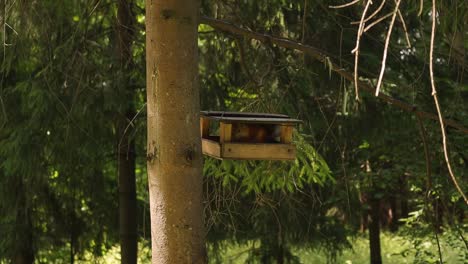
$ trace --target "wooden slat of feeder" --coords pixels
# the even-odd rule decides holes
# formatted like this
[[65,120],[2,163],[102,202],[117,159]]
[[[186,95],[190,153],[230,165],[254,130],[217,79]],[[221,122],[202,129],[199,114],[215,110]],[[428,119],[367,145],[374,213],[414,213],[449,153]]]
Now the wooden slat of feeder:
[[210,156],[214,157],[218,159],[221,159],[221,146],[218,142],[206,139],[202,139],[202,145],[203,153]]
[[220,125],[220,143],[231,142],[232,130],[232,124],[228,123],[221,122]]
[[280,142],[283,143],[291,143],[292,141],[293,130],[293,126],[281,126]]
[[201,111],[201,115],[203,116],[212,117],[257,117],[284,118],[289,118],[289,116],[281,114],[260,113],[239,112],[233,112],[213,111]]
[[281,118],[259,117],[226,117],[210,116],[212,117],[208,117],[208,118],[219,121],[222,121],[226,123],[249,123],[268,124],[295,124],[302,123],[302,121],[300,120],[288,118]]
[[229,143],[221,144],[215,141],[207,139],[202,139],[202,148],[204,154],[218,159],[226,159],[249,160],[294,160],[296,156],[296,147],[292,144],[261,144]]
[[264,144],[226,143],[221,146],[221,159],[243,159],[266,160],[294,160],[296,156],[296,149],[294,145],[288,144]]
[[210,120],[207,118],[202,118],[204,117],[200,118],[200,126],[201,134],[202,138],[206,138],[209,137],[209,132]]

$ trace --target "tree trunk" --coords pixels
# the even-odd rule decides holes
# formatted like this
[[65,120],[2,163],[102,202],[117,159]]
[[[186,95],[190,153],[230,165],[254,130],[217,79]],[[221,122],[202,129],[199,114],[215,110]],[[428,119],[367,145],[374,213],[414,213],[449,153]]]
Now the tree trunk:
[[[394,194],[388,197],[390,207],[387,215],[389,223],[388,223],[390,231],[392,232],[396,232],[398,229],[399,220],[400,218],[399,214],[397,210],[397,196]],[[397,191],[398,190],[394,190],[395,194]]]
[[119,172],[119,225],[121,254],[121,264],[132,264],[137,263],[137,222],[136,217],[137,213],[135,173],[135,160],[134,139],[129,139],[128,130],[126,134],[123,130],[126,128],[122,126],[124,129],[120,130],[121,140],[119,148],[119,164],[118,168]]
[[400,213],[401,218],[406,218],[409,216],[408,199],[408,193],[409,195],[408,188],[408,180],[406,175],[404,174],[400,177],[399,186],[400,184],[401,200],[400,204],[401,208],[401,215]]
[[33,245],[33,229],[31,215],[30,216],[31,211],[28,204],[26,200],[27,198],[25,193],[27,188],[24,188],[23,180],[19,180],[21,181],[20,186],[17,193],[17,204],[15,224],[14,246],[14,250],[12,256],[11,262],[17,264],[33,264],[35,259],[35,251]]
[[[133,103],[129,102],[127,108],[124,113],[119,114],[117,128],[118,126],[118,156],[119,202],[119,226],[121,253],[121,264],[133,264],[137,263],[137,248],[138,244],[137,237],[137,215],[135,165],[135,144],[131,135],[133,126],[128,126],[134,115]],[[126,71],[132,60],[131,45],[133,33],[133,14],[131,8],[132,4],[131,0],[119,0],[118,5],[116,30],[117,28],[117,53],[119,68],[119,76],[115,78],[120,82],[116,85],[122,85],[121,94],[128,98],[132,98],[133,92],[129,90],[129,78]]]
[[442,202],[440,198],[433,197],[435,198],[432,199],[434,199],[432,203],[433,209],[433,223],[435,231],[435,232],[440,233],[442,233],[443,218],[444,212],[442,205],[441,207]]
[[373,197],[369,197],[370,207],[370,211],[369,234],[370,254],[371,264],[381,264],[382,262],[381,254],[380,235],[380,199],[375,198]]
[[284,248],[282,244],[279,244],[277,248],[278,250],[276,254],[276,258],[277,264],[284,264],[285,259],[284,252]]
[[364,233],[367,230],[368,226],[369,207],[367,195],[368,194],[361,191],[360,190],[358,194],[359,196],[359,201],[361,206],[360,217],[360,232]]
[[169,263],[206,263],[204,238],[202,196],[202,162],[199,120],[199,100],[197,36],[199,1],[177,0],[156,1],[146,0],[147,104],[147,125],[148,129],[147,146],[147,166],[149,186],[152,242],[152,263],[164,264]]

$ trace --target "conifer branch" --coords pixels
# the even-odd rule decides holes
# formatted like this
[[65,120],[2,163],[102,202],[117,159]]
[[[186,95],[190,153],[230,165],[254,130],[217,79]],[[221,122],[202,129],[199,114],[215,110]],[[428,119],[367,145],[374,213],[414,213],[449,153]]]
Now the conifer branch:
[[[332,62],[328,56],[322,51],[314,47],[296,42],[289,39],[274,37],[270,35],[260,33],[245,29],[225,21],[201,16],[199,23],[208,25],[218,30],[227,32],[231,34],[237,35],[267,43],[271,43],[284,48],[300,51],[307,54],[313,58],[321,62],[327,62],[331,69],[345,79],[352,82],[354,81],[354,75]],[[379,93],[378,98],[407,112],[413,113],[425,119],[429,119],[437,121],[439,120],[438,116],[429,112],[418,110],[417,106],[408,103],[390,96],[383,93]],[[468,134],[468,128],[453,120],[447,119],[443,119],[444,125],[449,126],[465,134]],[[375,93],[375,89],[367,83],[359,80],[359,85],[361,89],[371,93]]]

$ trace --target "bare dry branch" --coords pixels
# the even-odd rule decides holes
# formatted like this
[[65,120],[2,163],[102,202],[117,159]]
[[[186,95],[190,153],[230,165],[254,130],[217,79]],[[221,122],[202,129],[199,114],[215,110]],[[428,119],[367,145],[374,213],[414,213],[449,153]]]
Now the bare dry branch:
[[359,47],[360,41],[365,23],[364,20],[366,16],[367,11],[369,7],[372,3],[371,1],[368,1],[364,9],[363,13],[361,17],[361,23],[360,21],[358,32],[357,31],[356,45],[355,49],[353,51],[355,54],[354,78],[355,92],[355,100],[359,101],[359,97],[358,78],[358,72],[359,52]]
[[418,13],[418,16],[421,16],[423,11],[423,4],[424,0],[420,0],[420,5]]
[[[405,34],[405,36],[407,43],[408,48],[411,48],[411,45],[408,32],[406,25],[406,23],[402,14],[400,10],[398,8],[398,15],[400,20],[402,24],[403,29]],[[396,0],[393,1],[396,3]]]
[[430,78],[432,90],[432,94],[437,111],[438,116],[441,129],[444,155],[448,171],[451,178],[457,190],[463,198],[466,204],[468,205],[468,200],[466,196],[460,187],[456,178],[452,170],[450,161],[448,153],[446,132],[445,129],[444,121],[438,99],[437,94],[434,77],[433,68],[433,60],[434,44],[436,25],[437,15],[436,4],[436,0],[432,0],[432,25],[430,47],[429,62]]
[[[386,1],[387,0],[382,0],[381,4],[379,6],[371,15],[364,19],[365,24],[366,23],[379,13],[383,7]],[[353,21],[355,22],[351,22],[351,24],[359,24],[362,22],[360,21]]]
[[392,16],[393,13],[391,12],[382,17],[376,20],[367,26],[364,30],[364,32],[366,32],[371,28],[382,21],[391,16]]
[[399,9],[398,11],[398,15],[400,20],[402,24],[403,29],[404,31],[407,44],[408,48],[411,48],[411,44],[409,36],[406,25],[404,18],[401,13]]
[[306,28],[306,20],[307,14],[306,16],[307,8],[307,0],[304,0],[304,5],[302,19],[302,32],[301,41],[303,44],[305,40]]
[[385,44],[382,61],[382,65],[377,84],[376,89],[375,96],[378,96],[382,82],[384,73],[385,71],[386,61],[388,50],[388,48],[394,23],[401,0],[397,0],[396,6],[393,13],[392,19],[389,26],[388,32],[386,38]]
[[355,4],[359,2],[361,0],[353,0],[353,1],[342,5],[334,6],[329,6],[329,8],[335,9],[344,8]]

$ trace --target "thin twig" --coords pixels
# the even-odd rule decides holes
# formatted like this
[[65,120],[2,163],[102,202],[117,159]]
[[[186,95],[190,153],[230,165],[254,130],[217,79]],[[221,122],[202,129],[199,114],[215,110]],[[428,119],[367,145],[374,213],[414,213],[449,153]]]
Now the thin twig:
[[301,43],[304,43],[305,39],[306,25],[306,20],[307,14],[306,16],[307,8],[307,0],[304,0],[304,4],[302,20],[302,32]]
[[355,54],[354,76],[355,96],[355,100],[359,102],[359,97],[358,78],[359,78],[358,73],[359,52],[359,49],[360,39],[362,35],[364,26],[365,24],[364,20],[366,16],[367,11],[369,7],[372,3],[372,1],[368,1],[364,9],[363,13],[361,17],[361,20],[357,34],[356,42],[356,46],[354,50],[352,52],[356,53]]
[[6,40],[7,30],[6,32],[7,16],[7,8],[6,3],[5,2],[3,8],[4,6],[3,14],[4,12],[3,21],[3,55],[3,61],[7,60],[6,59],[6,49],[7,45]]
[[99,5],[101,1],[102,0],[98,0],[96,3],[88,16],[89,17],[92,15]]
[[401,0],[398,0],[396,4],[395,10],[394,10],[392,18],[386,38],[386,39],[383,56],[382,61],[382,65],[377,84],[376,89],[375,96],[379,96],[380,88],[382,83],[383,77],[385,71],[386,61],[388,50],[388,48],[394,23]]
[[4,24],[13,31],[13,33],[17,34],[15,35],[19,35],[19,34],[12,26],[5,22]]
[[423,7],[424,3],[423,5],[424,0],[420,0],[420,5],[419,9],[418,14],[417,16],[421,16],[423,11]]
[[454,226],[457,231],[457,232],[465,246],[466,250],[468,251],[468,243],[463,235],[463,234],[460,229],[458,225],[455,222]]
[[[407,30],[406,23],[402,14],[400,10],[398,8],[398,15],[400,20],[402,24],[403,29],[405,34],[405,37],[407,42],[408,48],[411,48],[411,45],[408,32]],[[396,3],[396,0],[393,1]]]
[[[1,120],[3,120],[1,124],[0,125],[0,129],[2,129],[7,123],[8,118],[5,105],[3,99],[1,95],[3,84],[3,83],[6,73],[7,72],[3,71],[2,72],[0,80],[0,109],[2,113],[3,117]],[[4,7],[0,10],[3,14],[2,19],[0,22],[1,25],[2,23],[3,31],[2,37],[3,39],[3,43],[5,44],[6,42],[6,29],[5,27],[7,23],[6,24],[7,17],[6,2],[3,2],[0,6]],[[6,46],[7,45],[3,45],[3,62],[5,62],[6,56]],[[4,66],[1,62],[0,67]]]
[[[379,6],[371,15],[364,19],[365,24],[366,23],[379,13],[383,7],[386,1],[387,0],[382,0],[380,5]],[[355,21],[350,23],[353,25],[354,24],[359,24],[362,22],[360,21]]]
[[408,31],[407,30],[406,24],[404,19],[400,11],[401,10],[398,10],[398,14],[404,31],[406,40],[407,42],[408,48],[411,48],[411,44]]
[[[2,129],[6,124],[8,120],[8,116],[5,108],[5,104],[4,103],[1,94],[0,96],[0,107],[3,117],[3,121],[0,125],[0,129]],[[2,81],[3,80],[0,80],[0,85]]]
[[366,32],[371,28],[382,21],[391,16],[392,16],[393,13],[391,12],[387,14],[376,20],[368,25],[364,30],[364,32]]
[[[17,0],[14,0],[10,5],[10,7],[6,10],[7,12],[5,13],[9,13],[14,6]],[[6,0],[5,3],[6,5]],[[5,15],[6,17],[6,14]]]
[[439,225],[438,221],[439,217],[438,208],[438,202],[436,199],[436,206],[434,212],[435,210],[434,224],[433,222],[434,228],[434,232],[437,244],[438,249],[439,259],[440,264],[443,264],[443,261],[441,249],[440,242],[438,234],[438,225]]
[[329,6],[329,8],[336,9],[347,7],[355,4],[359,2],[361,0],[355,0],[353,1],[342,5],[334,6]]
[[130,127],[131,126],[135,126],[134,122],[135,120],[138,116],[145,108],[147,104],[146,101],[143,105],[137,112],[129,122],[125,128],[123,133],[119,141],[118,145],[118,149],[120,150],[123,139],[127,132]]
[[437,111],[438,116],[441,129],[443,143],[443,147],[444,155],[449,174],[456,188],[460,194],[463,198],[466,204],[468,204],[468,200],[466,196],[460,187],[456,178],[452,170],[451,165],[448,154],[446,134],[443,118],[438,100],[436,88],[434,79],[433,66],[433,58],[434,44],[437,15],[436,10],[436,0],[432,0],[432,25],[430,47],[429,61],[430,78],[432,90],[432,94]]

